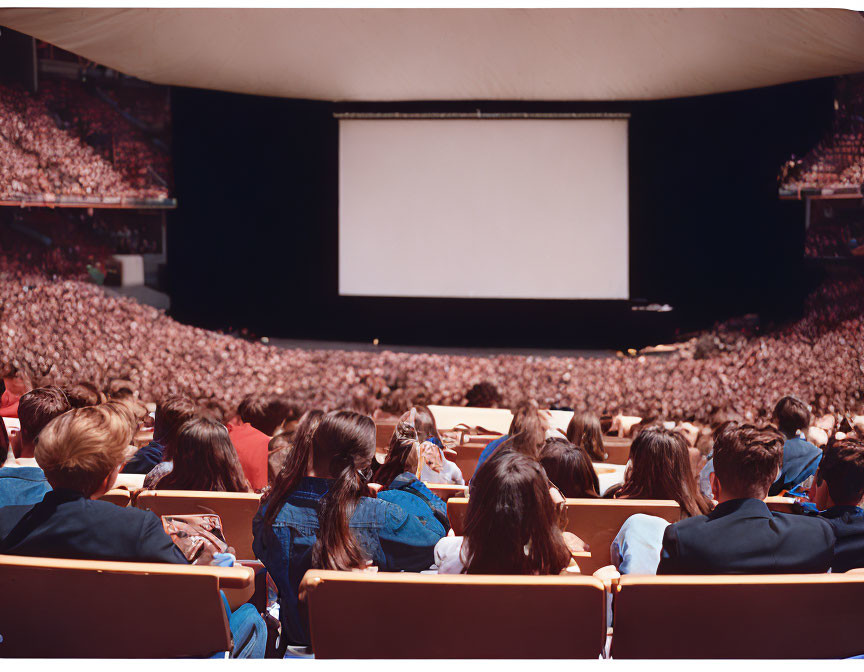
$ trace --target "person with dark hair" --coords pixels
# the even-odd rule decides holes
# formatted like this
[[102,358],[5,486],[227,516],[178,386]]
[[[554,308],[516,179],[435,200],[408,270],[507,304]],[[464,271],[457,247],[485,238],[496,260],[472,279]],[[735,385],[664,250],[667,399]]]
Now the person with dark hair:
[[228,423],[228,431],[237,453],[247,479],[255,491],[260,491],[268,485],[268,447],[272,434],[290,412],[277,397],[263,394],[250,394],[245,397],[238,406],[239,424]]
[[[464,479],[458,466],[453,462],[446,459],[443,442],[438,431],[437,424],[431,411],[427,406],[417,405],[415,409],[414,425],[416,429],[421,446],[421,456],[424,457],[419,478],[425,482],[464,485]],[[437,463],[440,462],[440,468],[434,470],[431,463]],[[429,455],[434,456],[434,460],[425,458]]]
[[501,448],[475,474],[466,514],[464,538],[448,537],[436,548],[436,563],[439,573],[550,575],[561,573],[570,563],[572,557],[560,528],[561,510],[550,495],[550,484],[543,469],[537,461],[523,454]]
[[[290,441],[289,445],[284,449],[284,454],[280,459],[280,467],[274,476],[272,488],[262,496],[262,502],[270,498],[281,502],[297,485],[301,476],[311,467],[312,439],[325,414],[321,409],[313,409],[303,414]],[[278,511],[278,507],[270,507],[264,523],[271,525]],[[277,435],[273,440],[278,439],[285,435]]]
[[270,493],[264,496],[253,522],[253,549],[278,586],[283,638],[292,644],[308,645],[310,641],[305,615],[298,608],[298,590],[301,579],[309,568],[348,570],[362,570],[374,566],[380,571],[420,571],[432,566],[434,546],[441,536],[396,504],[375,498],[373,489],[369,488],[370,468],[375,451],[375,423],[367,416],[348,411],[331,411],[324,416],[307,447],[296,444]]
[[791,396],[785,396],[779,400],[775,406],[773,413],[777,426],[786,438],[783,450],[783,461],[780,475],[769,491],[769,495],[776,495],[785,490],[791,490],[815,474],[823,455],[821,449],[806,440],[805,433],[810,425],[811,417],[810,409],[803,401]]
[[106,401],[105,395],[94,384],[84,381],[79,382],[63,388],[66,395],[72,408],[81,408],[87,406],[94,406]]
[[465,394],[468,407],[497,408],[502,401],[502,397],[497,387],[492,383],[488,381],[483,381],[473,385]]
[[699,492],[696,481],[692,474],[687,443],[680,433],[660,427],[647,427],[640,432],[631,444],[629,465],[625,473],[624,483],[610,495],[615,498],[638,499],[659,499],[674,500],[680,505],[683,516],[696,516],[710,512],[711,502]]
[[250,487],[245,477],[234,447],[226,429],[222,424],[208,418],[193,418],[184,423],[180,428],[173,443],[171,470],[147,486],[152,489],[233,492],[250,492]]
[[70,406],[65,394],[59,387],[50,386],[26,392],[18,401],[18,415],[20,423],[20,432],[10,437],[9,450],[11,457],[7,458],[0,471],[0,506],[34,504],[40,501],[51,488],[42,469],[35,458],[36,441],[43,428],[52,420],[70,410]]
[[536,402],[529,400],[524,400],[515,407],[508,433],[489,443],[480,454],[474,474],[493,453],[511,439],[516,439],[508,447],[536,459],[545,440],[546,426],[542,419]]
[[554,437],[546,440],[539,457],[540,463],[552,484],[556,486],[566,498],[598,498],[600,489],[599,480],[590,458],[583,449],[574,445],[566,439]]
[[398,422],[390,441],[388,453],[384,463],[378,467],[372,477],[373,482],[382,486],[377,495],[378,499],[393,502],[409,513],[416,516],[428,527],[445,536],[450,528],[446,510],[446,503],[431,491],[416,475],[421,471],[423,462],[416,424],[416,409],[412,408],[409,412],[403,415]]
[[864,510],[861,505],[864,494],[864,442],[856,439],[845,439],[832,442],[826,447],[809,493],[810,499],[820,511],[818,516],[830,524],[836,537],[832,572],[845,572],[851,569],[864,567]]
[[591,413],[574,413],[567,427],[566,437],[572,444],[583,449],[592,461],[604,462],[608,457],[603,445],[603,436],[599,418]]
[[782,465],[784,436],[774,428],[745,425],[729,428],[718,436],[714,450],[715,472],[710,476],[713,493],[718,504],[710,514],[692,517],[665,527],[657,574],[718,574],[819,573],[828,571],[833,561],[835,538],[832,528],[824,519],[770,512],[764,500]]
[[181,425],[196,416],[198,410],[196,404],[189,398],[179,395],[165,397],[157,406],[155,414],[155,422],[152,441],[138,450],[124,466],[123,473],[140,474],[148,474],[159,465],[172,459],[171,452],[173,443]]

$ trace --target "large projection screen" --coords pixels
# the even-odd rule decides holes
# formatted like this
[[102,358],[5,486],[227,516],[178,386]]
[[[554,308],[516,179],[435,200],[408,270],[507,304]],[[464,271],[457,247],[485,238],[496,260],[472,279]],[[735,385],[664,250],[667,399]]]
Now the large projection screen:
[[344,119],[340,119],[339,219],[339,294],[347,296],[533,299],[628,299],[628,124],[626,118],[480,119]]

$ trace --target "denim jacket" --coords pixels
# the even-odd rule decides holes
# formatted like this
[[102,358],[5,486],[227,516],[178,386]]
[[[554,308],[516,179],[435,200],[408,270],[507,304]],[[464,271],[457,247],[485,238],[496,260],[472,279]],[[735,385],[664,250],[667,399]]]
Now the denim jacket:
[[0,469],[0,507],[15,505],[31,505],[41,502],[45,494],[52,490],[46,479],[43,471],[38,467],[6,467]]
[[[257,558],[263,563],[276,584],[280,597],[280,616],[284,637],[291,643],[305,645],[310,643],[306,612],[298,608],[298,589],[305,572],[310,568],[312,548],[317,538],[319,526],[318,513],[320,499],[327,493],[334,481],[327,479],[305,477],[285,500],[271,528],[262,523],[269,502],[262,503],[253,521],[253,549]],[[384,499],[361,497],[349,522],[350,529],[379,571],[419,571],[429,568],[433,563],[434,546],[444,533],[426,525],[398,505]]]
[[408,513],[414,515],[426,526],[445,536],[450,528],[445,502],[436,495],[421,481],[409,472],[405,472],[393,480],[387,489],[378,492],[378,498],[398,505]]

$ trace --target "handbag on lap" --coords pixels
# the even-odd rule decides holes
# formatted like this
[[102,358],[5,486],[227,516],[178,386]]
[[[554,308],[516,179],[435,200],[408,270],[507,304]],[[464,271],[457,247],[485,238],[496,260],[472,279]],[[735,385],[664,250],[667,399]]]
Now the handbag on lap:
[[195,563],[204,557],[221,553],[232,552],[224,536],[220,517],[215,514],[196,514],[192,515],[165,515],[161,516],[163,528],[190,563]]

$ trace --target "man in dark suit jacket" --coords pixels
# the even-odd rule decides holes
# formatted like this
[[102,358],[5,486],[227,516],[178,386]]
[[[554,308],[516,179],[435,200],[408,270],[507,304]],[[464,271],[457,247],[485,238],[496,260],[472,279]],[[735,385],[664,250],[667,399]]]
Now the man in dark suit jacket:
[[864,510],[860,507],[864,494],[864,442],[854,439],[845,439],[833,443],[825,448],[813,485],[810,489],[810,498],[820,511],[819,516],[830,524],[836,536],[834,558],[832,564],[832,572],[845,572],[851,569],[864,567]]
[[714,448],[714,473],[710,475],[712,491],[719,505],[709,514],[686,519],[666,527],[657,574],[722,574],[813,573],[826,572],[832,564],[835,539],[831,526],[822,519],[771,512],[763,501],[782,464],[784,436],[772,427],[761,428],[746,425],[731,428],[718,436]]

